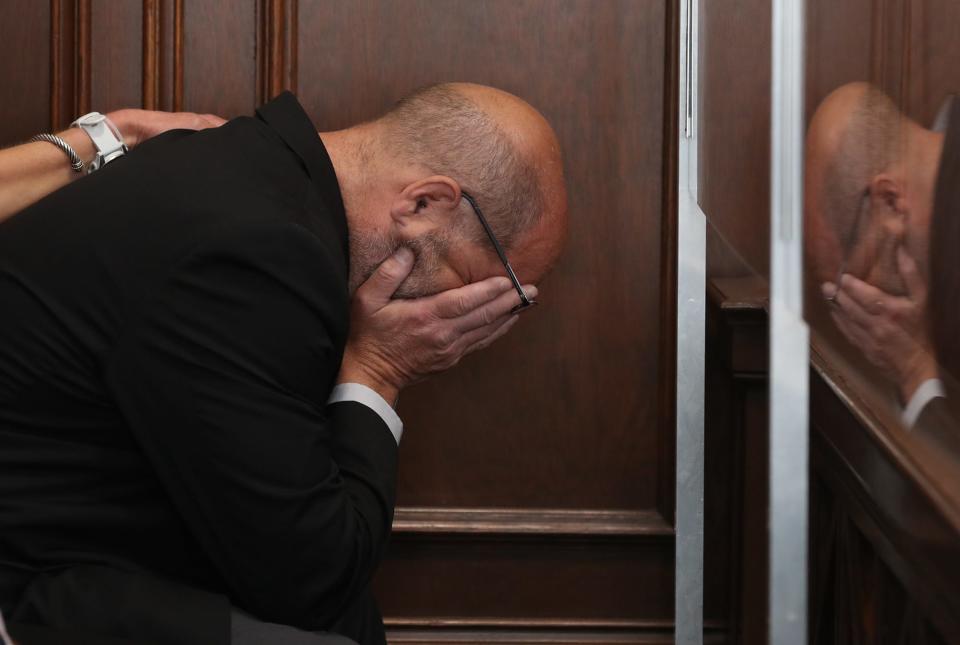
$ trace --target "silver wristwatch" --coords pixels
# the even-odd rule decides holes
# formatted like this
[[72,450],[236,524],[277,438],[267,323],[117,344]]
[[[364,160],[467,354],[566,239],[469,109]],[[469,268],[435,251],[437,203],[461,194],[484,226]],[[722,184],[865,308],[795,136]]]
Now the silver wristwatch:
[[70,127],[79,127],[90,137],[98,152],[92,162],[87,165],[87,172],[91,173],[117,158],[125,154],[128,150],[118,129],[106,116],[98,112],[92,112],[78,118]]

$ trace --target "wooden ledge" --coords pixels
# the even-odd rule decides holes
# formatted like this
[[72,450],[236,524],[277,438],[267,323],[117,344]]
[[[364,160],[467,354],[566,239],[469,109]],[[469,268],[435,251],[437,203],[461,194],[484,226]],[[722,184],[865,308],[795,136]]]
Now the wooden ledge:
[[674,528],[656,510],[531,509],[479,508],[401,507],[396,509],[393,525],[393,534],[426,534],[510,536],[577,536],[626,538],[655,537],[673,538]]

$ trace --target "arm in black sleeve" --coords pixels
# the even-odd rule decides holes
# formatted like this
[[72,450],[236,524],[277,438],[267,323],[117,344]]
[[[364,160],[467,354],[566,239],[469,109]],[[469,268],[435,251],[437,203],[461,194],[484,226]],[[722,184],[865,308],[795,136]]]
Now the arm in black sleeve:
[[934,397],[924,407],[914,425],[913,431],[918,436],[929,443],[938,450],[949,455],[955,460],[960,461],[960,424],[951,408],[950,401],[943,397]]
[[178,265],[130,321],[107,364],[106,379],[133,433],[184,520],[223,577],[234,603],[262,619],[309,629],[325,629],[348,602],[368,585],[388,538],[394,505],[397,445],[385,423],[372,411],[356,403],[325,404],[339,367],[347,303],[346,287],[329,276],[340,276],[311,235],[291,224],[230,235],[230,240],[199,247]]

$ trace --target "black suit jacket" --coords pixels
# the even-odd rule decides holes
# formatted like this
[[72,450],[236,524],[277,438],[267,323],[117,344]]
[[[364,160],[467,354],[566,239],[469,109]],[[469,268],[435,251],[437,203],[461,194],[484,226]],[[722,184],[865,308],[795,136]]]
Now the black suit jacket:
[[[228,600],[209,603],[207,634],[224,624],[229,602],[265,620],[318,631],[344,622],[366,592],[389,532],[393,511],[397,445],[383,420],[358,403],[325,404],[339,368],[348,328],[348,249],[345,216],[334,169],[312,124],[293,96],[286,93],[259,110],[256,117],[235,119],[220,128],[199,132],[175,131],[149,141],[125,157],[51,195],[0,226],[0,536],[0,607],[9,612],[20,602],[29,583],[54,578],[76,565],[98,565],[190,585]],[[367,606],[353,614],[367,617],[340,630],[358,640],[382,641],[382,626]]]
[[956,412],[949,399],[937,397],[930,400],[922,410],[915,423],[913,429],[915,434],[932,445],[935,449],[948,455],[960,464],[960,429],[958,425]]

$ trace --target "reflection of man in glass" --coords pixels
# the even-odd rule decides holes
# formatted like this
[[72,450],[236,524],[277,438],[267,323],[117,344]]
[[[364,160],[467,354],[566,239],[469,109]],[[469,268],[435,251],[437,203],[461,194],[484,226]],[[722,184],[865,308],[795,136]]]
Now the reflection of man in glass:
[[[950,200],[960,199],[960,186],[953,179],[960,175],[960,114],[951,120],[960,105],[943,114],[953,127],[946,132],[927,129],[905,117],[885,94],[867,84],[855,83],[838,88],[821,103],[812,119],[807,139],[805,217],[808,256],[838,328],[897,384],[906,422],[909,426],[934,424],[940,428],[951,425],[937,364],[951,368],[960,357],[951,334],[941,335],[944,308],[960,311],[954,299],[959,293],[941,294],[946,277],[960,276],[955,263],[944,268],[938,231],[952,219]],[[953,237],[954,246],[960,253],[960,238]]]

